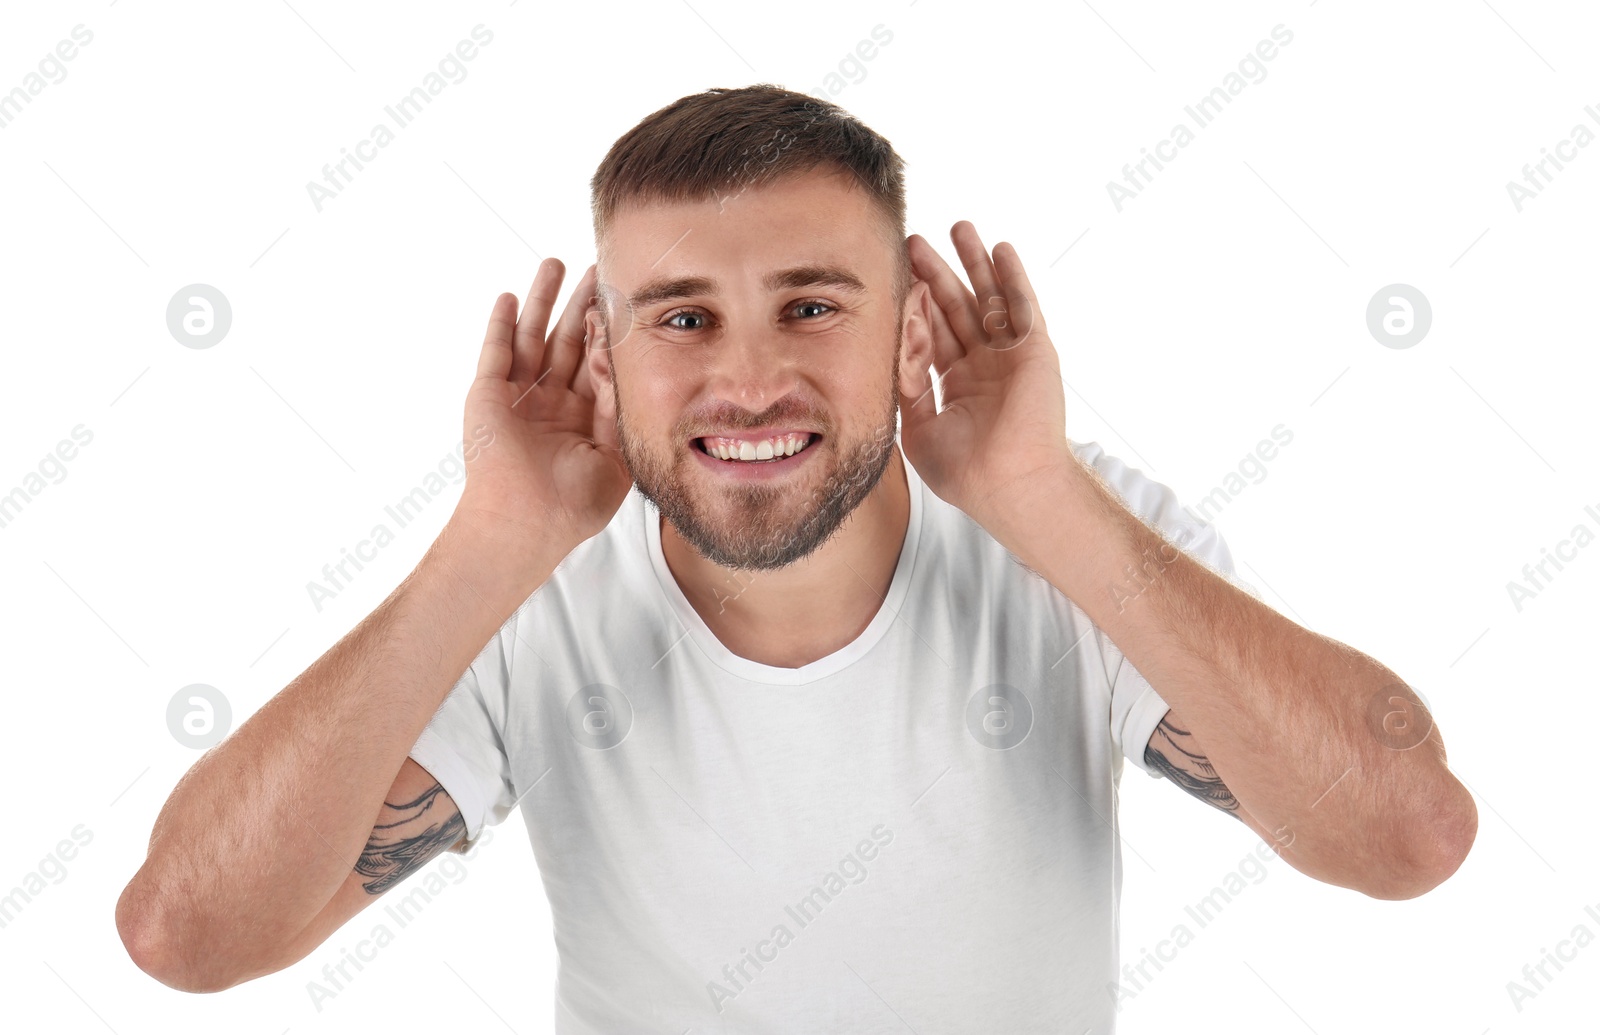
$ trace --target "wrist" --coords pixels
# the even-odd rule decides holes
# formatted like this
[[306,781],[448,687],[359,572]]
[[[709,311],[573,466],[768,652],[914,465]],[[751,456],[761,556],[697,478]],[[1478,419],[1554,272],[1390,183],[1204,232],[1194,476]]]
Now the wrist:
[[1089,608],[1100,598],[1112,593],[1128,559],[1141,551],[1149,531],[1093,473],[1073,456],[1065,462],[1038,470],[991,497],[985,529],[1007,550],[1065,594]]
[[452,578],[462,581],[476,596],[507,617],[546,581],[572,547],[538,532],[510,534],[463,515],[458,511],[449,519],[422,562],[441,569]]
[[995,539],[1020,558],[1027,560],[1046,542],[1059,539],[1062,531],[1080,522],[1085,502],[1094,488],[1091,474],[1071,455],[1064,460],[1032,469],[1026,475],[1013,478],[988,493],[981,502],[979,512],[972,515]]

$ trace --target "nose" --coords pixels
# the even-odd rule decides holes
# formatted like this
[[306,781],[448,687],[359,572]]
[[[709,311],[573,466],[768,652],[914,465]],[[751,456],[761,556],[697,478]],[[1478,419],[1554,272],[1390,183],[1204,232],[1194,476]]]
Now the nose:
[[778,400],[793,392],[796,386],[798,357],[795,343],[779,329],[745,321],[741,325],[728,327],[717,346],[709,350],[707,388],[713,397],[734,403],[752,413],[761,413]]

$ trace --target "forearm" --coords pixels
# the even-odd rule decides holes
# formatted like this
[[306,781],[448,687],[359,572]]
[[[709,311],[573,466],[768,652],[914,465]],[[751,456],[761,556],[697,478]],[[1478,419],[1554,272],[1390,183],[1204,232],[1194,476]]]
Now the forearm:
[[1424,711],[1412,711],[1413,733],[1385,724],[1385,713],[1405,712],[1414,695],[1392,671],[1358,651],[1302,628],[1186,555],[1132,515],[1089,469],[1075,463],[997,494],[985,527],[1025,563],[1082,607],[1172,708],[1240,805],[1236,813],[1264,838],[1284,843],[1283,856],[1312,877],[1381,897],[1409,897],[1444,879],[1470,844],[1477,816],[1469,793],[1447,770],[1441,736]]
[[406,754],[463,671],[518,606],[553,571],[559,557],[508,565],[453,523],[441,535],[418,566],[384,603],[223,741],[203,755],[177,785],[155,822],[146,860],[118,903],[118,928],[149,944],[171,967],[224,968],[243,953],[269,952],[301,931],[348,878]]

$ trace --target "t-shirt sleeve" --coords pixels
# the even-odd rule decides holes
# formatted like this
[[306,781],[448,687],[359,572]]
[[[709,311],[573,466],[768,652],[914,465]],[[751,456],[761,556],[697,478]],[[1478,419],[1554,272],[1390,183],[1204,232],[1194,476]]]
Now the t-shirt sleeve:
[[468,838],[460,851],[471,852],[485,826],[497,825],[509,815],[517,800],[504,734],[511,679],[512,647],[520,610],[493,636],[457,682],[415,742],[408,755],[430,773],[450,796],[461,812]]
[[[1073,443],[1074,452],[1119,497],[1132,513],[1162,534],[1175,547],[1258,599],[1259,591],[1237,576],[1230,550],[1216,528],[1182,505],[1174,491],[1108,454],[1095,442]],[[1118,751],[1154,779],[1162,775],[1145,764],[1144,752],[1150,738],[1169,706],[1104,633],[1097,630],[1096,638],[1111,686],[1111,734]],[[1129,596],[1137,593],[1137,587],[1129,587]]]

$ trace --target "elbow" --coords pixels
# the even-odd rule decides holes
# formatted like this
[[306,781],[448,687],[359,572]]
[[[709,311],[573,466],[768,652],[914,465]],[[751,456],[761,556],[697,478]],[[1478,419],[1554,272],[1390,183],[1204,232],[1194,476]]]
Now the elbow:
[[1453,789],[1445,799],[1445,804],[1413,819],[1405,825],[1404,835],[1394,838],[1398,845],[1387,878],[1377,886],[1364,889],[1370,897],[1388,900],[1412,899],[1431,891],[1453,876],[1464,862],[1475,840],[1478,821],[1477,809],[1470,793],[1459,782],[1449,779]]
[[186,951],[186,939],[172,914],[162,906],[158,898],[143,891],[136,877],[124,890],[117,903],[115,917],[117,931],[130,958],[139,969],[161,983],[176,990],[194,993],[219,992],[240,982],[225,968],[226,962],[219,954],[198,954]]

